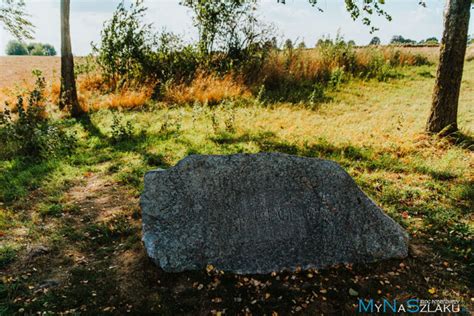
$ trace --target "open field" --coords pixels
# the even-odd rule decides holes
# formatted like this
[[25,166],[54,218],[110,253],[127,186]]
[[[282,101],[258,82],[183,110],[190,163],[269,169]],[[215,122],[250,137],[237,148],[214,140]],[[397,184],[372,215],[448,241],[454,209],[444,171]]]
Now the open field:
[[30,85],[34,84],[34,78],[31,74],[32,70],[36,69],[41,70],[43,75],[48,82],[51,82],[59,76],[60,72],[60,57],[36,56],[38,57],[26,56],[4,56],[0,58],[0,69],[2,69],[0,76],[0,89],[20,87],[25,84]]
[[[92,112],[88,119],[76,120],[65,117],[53,108],[49,112],[79,139],[72,155],[31,162],[16,158],[0,162],[0,314],[48,312],[70,314],[161,314],[165,315],[250,314],[285,315],[290,313],[313,314],[351,314],[357,309],[358,299],[458,299],[466,309],[474,310],[472,279],[474,272],[474,144],[474,62],[466,62],[459,111],[460,137],[451,140],[428,136],[423,133],[429,109],[436,66],[402,67],[401,76],[384,82],[354,79],[329,92],[325,101],[316,105],[262,102],[258,100],[228,100],[214,106],[199,104],[176,106],[153,101],[133,110],[118,111],[102,109]],[[334,160],[341,164],[370,197],[409,232],[412,242],[409,258],[370,264],[340,265],[329,269],[240,276],[211,270],[173,274],[162,272],[148,260],[141,242],[140,212],[138,198],[143,186],[143,175],[147,170],[170,167],[189,154],[225,154],[262,151],[286,153]],[[1,57],[0,68],[10,64],[9,77],[1,72],[0,88],[8,88],[28,77],[32,67],[41,69],[49,84],[59,59],[49,58],[12,59]],[[126,136],[117,138],[113,131],[121,131]]]

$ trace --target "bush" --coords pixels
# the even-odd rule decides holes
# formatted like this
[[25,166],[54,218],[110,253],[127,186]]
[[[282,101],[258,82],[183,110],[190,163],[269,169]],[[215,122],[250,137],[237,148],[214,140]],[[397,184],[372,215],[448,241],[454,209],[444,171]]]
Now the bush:
[[175,34],[168,32],[162,32],[158,37],[156,49],[152,54],[152,60],[151,67],[152,67],[156,77],[161,83],[165,83],[171,80],[178,83],[183,81],[190,82],[193,78],[200,65],[201,58],[197,49],[195,46],[186,44]]
[[422,40],[418,43],[421,45],[435,46],[439,45],[439,40],[435,37],[431,37],[424,40]]
[[121,86],[127,81],[143,81],[153,79],[154,75],[152,68],[152,50],[155,43],[155,39],[151,29],[151,25],[141,23],[146,10],[141,1],[131,4],[129,9],[126,8],[123,0],[118,6],[113,15],[112,19],[104,23],[104,27],[101,33],[101,40],[100,47],[93,44],[93,51],[98,54],[97,59],[98,64],[101,68],[106,80],[110,82],[113,87]]
[[232,71],[240,72],[247,77],[252,77],[263,64],[262,60],[266,57],[272,42],[270,37],[273,31],[273,27],[260,22],[256,14],[257,0],[225,1],[215,1],[185,0],[180,3],[192,9],[195,15],[194,20],[199,34],[198,49],[203,65],[207,69],[211,68],[221,73],[226,73]]
[[322,59],[323,63],[327,64],[331,66],[330,68],[335,67],[341,67],[351,73],[357,71],[356,51],[350,43],[346,43],[341,35],[337,35],[334,41],[329,38],[321,43],[317,48]]
[[35,43],[24,44],[18,41],[11,41],[7,44],[6,53],[8,55],[21,55],[44,56],[55,56],[56,52],[55,48],[51,44]]
[[40,73],[36,73],[37,77],[35,88],[29,93],[28,106],[25,108],[23,96],[18,96],[16,107],[18,112],[16,118],[14,118],[7,103],[4,112],[0,112],[0,141],[2,145],[0,156],[5,159],[10,159],[16,156],[31,159],[49,159],[57,155],[68,154],[74,147],[76,140],[75,136],[66,132],[57,124],[52,123],[46,116],[43,104],[43,93],[45,86],[45,80],[40,75]]
[[27,50],[28,48],[29,55],[36,56],[54,56],[56,55],[56,51],[54,47],[53,46],[49,44],[37,43],[31,43],[27,45]]
[[372,38],[369,44],[370,45],[378,46],[381,45],[381,41],[379,37],[376,36]]
[[130,121],[128,121],[125,123],[123,122],[121,117],[114,112],[113,115],[113,120],[111,128],[111,139],[113,143],[119,143],[128,140],[130,140],[133,135],[134,131],[133,125],[132,125]]
[[47,44],[43,44],[43,49],[45,56],[56,56],[57,53],[53,45],[45,43]]
[[106,22],[101,33],[101,46],[93,45],[94,51],[97,55],[97,62],[102,71],[104,77],[112,88],[121,87],[125,84],[148,83],[164,83],[171,79],[175,81],[190,80],[197,69],[199,61],[197,49],[190,45],[185,45],[179,37],[169,32],[163,32],[158,35],[154,33],[151,25],[141,23],[146,11],[142,1],[138,1],[126,9],[123,2],[119,4],[111,20]]
[[335,90],[338,90],[340,86],[345,80],[346,75],[343,67],[335,67],[337,68],[333,69],[328,83],[329,87],[330,87]]
[[44,56],[43,46],[40,44],[32,44],[30,47],[30,45],[28,46],[29,54],[33,56]]
[[6,54],[9,55],[28,55],[29,53],[25,45],[22,43],[21,42],[12,40],[13,41],[9,41],[6,48]]

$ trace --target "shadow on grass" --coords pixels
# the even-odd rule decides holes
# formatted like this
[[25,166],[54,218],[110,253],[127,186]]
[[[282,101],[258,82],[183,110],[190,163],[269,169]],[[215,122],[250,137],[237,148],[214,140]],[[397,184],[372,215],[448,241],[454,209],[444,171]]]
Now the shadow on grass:
[[337,161],[346,167],[351,166],[365,169],[370,171],[379,170],[398,172],[413,172],[428,175],[437,180],[451,180],[457,176],[447,171],[438,171],[426,166],[408,165],[402,162],[398,159],[387,153],[382,153],[376,154],[372,148],[366,147],[358,147],[351,145],[344,145],[336,146],[323,139],[319,139],[317,143],[309,145],[309,144],[298,145],[283,141],[277,140],[274,133],[270,132],[263,132],[258,134],[251,134],[247,133],[237,136],[230,133],[222,133],[209,138],[214,142],[224,146],[228,145],[248,142],[252,142],[258,145],[260,151],[277,152],[308,157],[329,159]]
[[91,120],[90,116],[89,115],[85,115],[78,119],[77,118],[77,122],[92,136],[99,137],[100,139],[104,139],[108,138],[108,136],[102,133],[102,132]]
[[[102,132],[91,120],[89,116],[84,116],[76,121],[90,136],[99,139],[91,148],[89,143],[84,147],[79,146],[74,152],[67,156],[62,156],[54,158],[40,160],[30,159],[27,157],[16,157],[8,161],[2,161],[0,164],[0,202],[11,203],[20,199],[28,195],[31,191],[41,187],[51,174],[53,173],[64,163],[80,166],[88,165],[92,166],[96,164],[114,159],[114,153],[119,152],[134,152],[140,155],[145,164],[152,167],[170,167],[162,155],[151,153],[147,150],[149,138],[145,133],[133,134],[129,137],[121,141],[115,141],[110,137]],[[179,137],[179,131],[164,131],[158,135],[158,138],[164,140],[174,137]]]
[[[85,116],[78,121],[85,130],[92,136],[98,137],[101,143],[101,147],[104,149],[109,148],[114,152],[133,152],[139,154],[147,165],[159,167],[169,167],[162,155],[148,152],[148,147],[150,139],[146,132],[143,131],[139,133],[132,133],[119,140],[114,139],[108,135],[103,133],[92,121],[89,116]],[[157,135],[159,140],[166,140],[175,137],[180,137],[180,131],[167,130]]]
[[60,162],[56,160],[31,160],[18,157],[0,166],[0,202],[10,203],[24,197],[32,190],[39,188],[48,176],[56,170]]
[[464,149],[466,149],[472,152],[474,152],[474,137],[470,135],[464,133],[460,131],[457,131],[457,132],[450,134],[447,138],[452,144]]

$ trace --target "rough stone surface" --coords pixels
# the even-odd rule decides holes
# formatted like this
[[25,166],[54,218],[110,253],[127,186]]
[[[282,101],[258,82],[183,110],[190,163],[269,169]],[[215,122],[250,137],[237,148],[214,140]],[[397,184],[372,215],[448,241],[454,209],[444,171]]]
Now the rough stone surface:
[[219,269],[239,273],[267,273],[284,269],[307,268],[320,268],[339,263],[368,262],[384,259],[406,257],[408,252],[408,234],[379,208],[358,187],[351,177],[337,164],[331,161],[272,153],[242,154],[226,156],[213,156],[195,155],[187,157],[170,169],[150,171],[145,176],[145,190],[141,197],[144,245],[149,256],[165,271],[175,272],[205,268],[209,263]]

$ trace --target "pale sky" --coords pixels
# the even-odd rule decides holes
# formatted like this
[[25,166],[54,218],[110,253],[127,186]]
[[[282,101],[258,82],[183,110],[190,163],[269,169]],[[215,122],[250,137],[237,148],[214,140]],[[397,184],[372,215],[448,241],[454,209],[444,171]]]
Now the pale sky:
[[[388,0],[385,8],[393,16],[391,23],[382,18],[374,18],[373,23],[381,29],[374,34],[370,34],[370,29],[359,21],[354,22],[346,11],[343,0],[320,0],[320,6],[324,9],[322,13],[311,7],[306,0],[286,0],[286,5],[278,4],[276,0],[260,0],[259,13],[264,21],[274,24],[278,30],[277,38],[288,38],[299,41],[304,40],[308,47],[314,46],[318,38],[328,35],[334,37],[338,31],[348,40],[353,40],[360,45],[367,44],[373,36],[379,36],[383,43],[387,43],[394,34],[419,41],[431,37],[441,38],[443,23],[443,13],[445,0],[427,0],[427,9],[418,5],[418,0]],[[71,14],[70,18],[73,53],[77,55],[85,55],[91,52],[91,41],[98,42],[100,38],[100,32],[104,21],[111,18],[113,12],[120,0],[71,0]],[[156,30],[165,29],[182,35],[188,40],[193,40],[198,36],[192,24],[192,16],[188,9],[179,5],[179,0],[145,0],[145,4],[148,8],[146,22],[152,22]],[[31,16],[31,20],[36,27],[35,41],[49,43],[55,46],[56,50],[60,51],[59,0],[26,0],[27,9]],[[0,33],[0,54],[5,55],[5,45],[12,37],[1,28]],[[470,34],[474,33],[474,17],[470,23]]]

